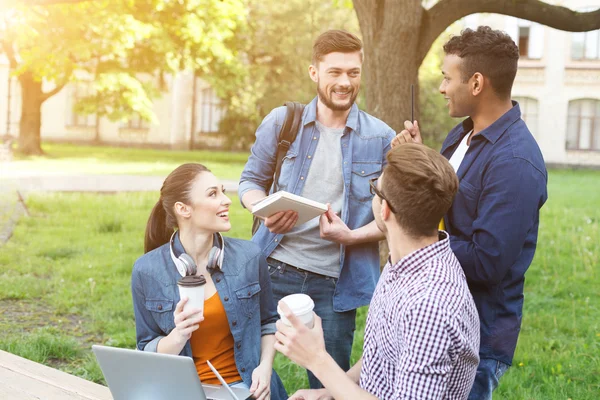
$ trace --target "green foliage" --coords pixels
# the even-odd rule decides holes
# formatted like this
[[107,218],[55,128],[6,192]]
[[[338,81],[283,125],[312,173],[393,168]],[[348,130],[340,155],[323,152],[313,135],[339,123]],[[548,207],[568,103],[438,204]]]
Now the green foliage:
[[308,67],[311,62],[313,42],[320,33],[328,29],[343,29],[359,34],[358,22],[353,9],[345,2],[334,3],[329,1],[307,0],[291,0],[283,2],[271,0],[264,1],[248,1],[248,22],[245,28],[239,31],[235,44],[237,51],[244,62],[245,68],[233,82],[220,80],[214,82],[218,92],[226,102],[228,113],[220,127],[221,132],[227,135],[231,147],[246,148],[253,142],[255,130],[264,116],[274,108],[281,105],[286,101],[309,102],[316,94],[315,83],[311,81],[308,75]]
[[0,28],[5,52],[16,52],[14,61],[18,64],[12,73],[17,76],[30,72],[39,81],[43,79],[60,86],[68,81],[94,81],[94,92],[75,107],[78,113],[96,113],[114,120],[122,120],[136,114],[151,122],[156,118],[151,110],[152,100],[166,86],[162,74],[186,69],[198,71],[204,74],[224,74],[240,68],[238,58],[229,43],[237,29],[245,23],[246,11],[243,0],[101,0],[45,7],[16,5],[8,11],[9,17]]
[[453,26],[446,33],[441,35],[432,46],[420,67],[419,72],[419,122],[425,143],[434,148],[440,148],[443,141],[449,132],[461,120],[452,118],[449,116],[445,98],[439,91],[439,87],[442,81],[442,65],[444,54],[442,47],[450,34],[456,30]]

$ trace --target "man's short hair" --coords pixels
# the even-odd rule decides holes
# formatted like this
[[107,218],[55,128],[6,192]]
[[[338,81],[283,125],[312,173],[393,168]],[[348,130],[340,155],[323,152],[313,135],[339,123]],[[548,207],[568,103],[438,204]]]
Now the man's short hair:
[[313,49],[312,64],[317,65],[328,54],[335,52],[348,53],[361,52],[361,61],[362,59],[362,42],[358,37],[351,33],[341,30],[328,30],[320,35],[314,42]]
[[416,238],[433,235],[437,231],[439,223],[450,207],[458,188],[459,182],[454,170],[446,158],[434,150],[422,144],[409,143],[400,145],[388,152],[387,157],[388,163],[384,170],[384,176],[382,184],[382,192],[395,211],[394,215],[403,230],[411,236]]
[[504,98],[510,97],[513,83],[516,75],[519,56],[519,51],[517,46],[508,34],[498,30],[494,30],[487,26],[479,26],[477,30],[467,29],[463,30],[459,36],[452,37],[443,47],[445,53],[459,56],[462,60],[461,77],[465,84],[477,71],[490,81],[492,87],[499,97]]

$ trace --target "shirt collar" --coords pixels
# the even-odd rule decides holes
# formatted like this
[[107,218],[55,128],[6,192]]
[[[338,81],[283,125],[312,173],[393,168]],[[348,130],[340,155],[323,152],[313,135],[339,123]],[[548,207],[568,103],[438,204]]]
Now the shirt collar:
[[[360,110],[355,102],[352,106],[349,114],[346,121],[346,126],[354,131],[358,131],[359,112]],[[318,95],[307,105],[307,112],[306,117],[303,123],[306,125],[310,123],[314,123],[316,121],[317,111]]]
[[[173,241],[173,251],[176,257],[179,257],[182,253],[186,253],[182,243],[181,243],[179,235],[179,230],[175,234]],[[213,233],[213,246],[216,245],[222,244],[222,239],[219,237],[220,233]],[[221,253],[221,262],[217,264],[217,269],[222,271],[222,251]]]
[[[513,107],[488,127],[480,132],[483,137],[494,145],[497,141],[508,128],[510,126],[521,117],[520,105],[516,101],[512,101]],[[458,127],[462,127],[462,129],[454,129],[449,135],[449,142],[451,146],[456,143],[464,137],[464,135],[473,130],[474,124],[470,116],[462,122]]]
[[504,114],[498,119],[488,127],[480,132],[487,140],[493,144],[497,141],[508,128],[516,121],[521,118],[521,113],[519,104],[515,101],[511,101],[513,105],[511,109]]
[[438,241],[430,245],[417,250],[407,255],[401,259],[394,265],[391,264],[391,258],[388,256],[388,266],[390,273],[388,278],[388,282],[394,280],[399,275],[412,275],[422,268],[430,259],[434,258],[443,253],[450,251],[449,236],[445,231],[440,230],[438,234]]

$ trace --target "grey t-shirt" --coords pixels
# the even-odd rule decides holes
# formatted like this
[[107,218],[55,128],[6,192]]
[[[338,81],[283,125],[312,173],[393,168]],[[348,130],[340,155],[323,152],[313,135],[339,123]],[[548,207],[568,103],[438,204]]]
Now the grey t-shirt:
[[[342,154],[340,141],[345,128],[331,129],[316,121],[316,126],[321,135],[312,159],[301,196],[320,202],[331,204],[332,211],[339,214],[343,206],[344,192],[344,186],[342,170]],[[275,259],[311,272],[333,277],[339,277],[340,269],[340,244],[321,239],[320,234],[319,218],[315,218],[304,224],[296,227],[286,234],[270,256]]]

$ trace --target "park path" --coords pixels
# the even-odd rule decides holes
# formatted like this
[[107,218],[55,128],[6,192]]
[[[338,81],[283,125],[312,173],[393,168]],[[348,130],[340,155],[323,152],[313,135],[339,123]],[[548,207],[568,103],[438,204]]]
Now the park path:
[[[27,214],[24,198],[31,192],[80,192],[103,193],[136,192],[150,191],[158,193],[165,178],[164,176],[116,175],[95,175],[71,173],[51,173],[11,170],[0,168],[0,245],[6,242],[11,237],[13,228],[22,215]],[[229,193],[236,193],[238,188],[238,181],[225,180],[221,182]]]
[[[15,171],[5,172],[0,175],[0,190],[17,190],[24,194],[31,192],[97,192],[106,193],[148,191],[159,191],[165,178],[164,176],[120,175],[90,175],[73,173],[69,174],[50,174]],[[238,182],[229,180],[222,181],[227,191],[234,193],[237,192]]]

